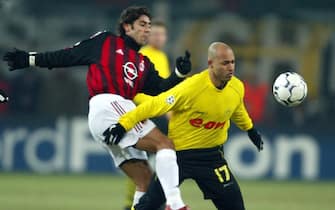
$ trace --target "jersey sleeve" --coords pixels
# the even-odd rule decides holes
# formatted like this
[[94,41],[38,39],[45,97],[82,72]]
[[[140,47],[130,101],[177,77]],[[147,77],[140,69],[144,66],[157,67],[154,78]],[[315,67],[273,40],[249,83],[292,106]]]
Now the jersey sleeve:
[[138,105],[139,104],[140,104],[146,101],[151,99],[153,97],[155,96],[152,96],[141,93],[138,94],[134,96],[136,97],[133,98],[133,102]]
[[245,107],[244,102],[244,87],[242,83],[241,82],[240,88],[239,86],[241,97],[241,101],[239,105],[235,110],[231,118],[231,119],[240,129],[245,131],[251,129],[253,126],[253,124],[251,119]]
[[179,83],[185,79],[183,78],[179,78],[176,74],[175,72],[172,72],[169,77],[165,79],[160,76],[154,65],[150,61],[150,66],[142,91],[143,93],[154,96],[169,89],[173,87]]
[[146,119],[162,115],[172,110],[174,111],[181,110],[186,107],[187,99],[183,90],[183,86],[179,85],[167,91],[162,93],[157,96],[149,98],[138,106],[133,110],[125,114],[119,119],[119,123],[127,130],[129,130],[135,126],[135,124]]
[[35,62],[36,66],[43,67],[53,68],[54,67],[67,67],[85,65],[89,65],[98,62],[103,41],[107,34],[107,32],[102,32],[94,35],[88,39],[77,43],[73,47],[59,50],[41,53],[36,54],[35,58]]

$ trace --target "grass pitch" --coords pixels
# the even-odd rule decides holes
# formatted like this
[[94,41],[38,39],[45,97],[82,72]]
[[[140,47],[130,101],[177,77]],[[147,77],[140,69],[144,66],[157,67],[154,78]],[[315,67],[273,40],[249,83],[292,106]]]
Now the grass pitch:
[[[125,178],[121,176],[95,175],[42,175],[22,174],[0,173],[0,210],[123,210],[125,191]],[[311,182],[257,181],[240,181],[240,186],[244,197],[247,210],[335,210],[335,182]],[[202,199],[202,194],[193,181],[187,181],[182,186],[182,191],[185,201],[191,206],[192,210],[213,210],[215,209],[211,202]]]

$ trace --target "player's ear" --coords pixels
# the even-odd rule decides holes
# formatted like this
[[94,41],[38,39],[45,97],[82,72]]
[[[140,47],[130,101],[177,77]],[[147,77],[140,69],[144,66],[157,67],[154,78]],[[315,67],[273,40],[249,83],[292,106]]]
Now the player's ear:
[[123,23],[123,25],[122,25],[125,31],[125,33],[127,33],[132,29],[132,25],[127,23]]
[[213,61],[210,59],[208,59],[208,65],[209,67],[212,66]]

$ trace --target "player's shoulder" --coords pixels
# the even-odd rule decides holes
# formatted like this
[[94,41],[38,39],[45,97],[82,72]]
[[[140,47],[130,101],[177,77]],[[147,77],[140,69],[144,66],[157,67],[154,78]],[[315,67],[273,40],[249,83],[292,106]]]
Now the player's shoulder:
[[242,81],[240,79],[235,76],[233,76],[230,81],[229,83],[230,87],[234,89],[237,93],[238,92],[239,95],[243,96],[244,94],[244,85]]
[[150,61],[149,57],[148,57],[151,51],[149,46],[145,45],[147,46],[144,46],[140,49],[139,54],[142,54],[140,55],[144,56],[145,59],[149,59]]
[[141,52],[143,55],[146,51],[147,52],[152,50],[152,47],[148,45],[146,45],[142,47],[139,52]]
[[234,76],[231,78],[231,82],[234,86],[243,87],[244,87],[244,84],[243,83],[238,77]]
[[140,49],[139,53],[143,55],[144,56],[148,57],[149,59],[153,57],[161,59],[167,59],[167,56],[163,51],[159,50],[156,49],[151,46],[147,45],[145,46],[144,46]]
[[193,75],[190,77],[186,78],[184,82],[187,83],[191,84],[195,84],[199,85],[203,83],[198,83],[204,80],[206,76],[207,72],[207,70],[204,70],[199,73],[197,73]]
[[177,85],[181,91],[188,95],[197,95],[197,93],[202,91],[202,90],[207,87],[204,84],[204,82],[206,78],[206,71],[202,71],[202,72],[195,74],[190,77],[186,78],[184,81]]
[[77,46],[84,43],[89,43],[93,44],[102,42],[109,36],[114,36],[111,32],[107,31],[101,31],[97,32],[92,35],[88,38],[82,41],[76,43],[74,46]]
[[116,35],[109,31],[103,30],[105,31],[99,31],[90,36],[89,40],[90,39],[96,39],[105,38],[109,36],[115,36],[116,38]]

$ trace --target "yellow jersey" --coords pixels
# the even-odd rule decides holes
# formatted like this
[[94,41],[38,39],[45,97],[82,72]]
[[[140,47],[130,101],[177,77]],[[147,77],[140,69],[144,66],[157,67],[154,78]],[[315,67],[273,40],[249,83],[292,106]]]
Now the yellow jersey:
[[148,57],[150,60],[155,66],[155,68],[158,72],[161,77],[166,78],[170,75],[170,71],[168,58],[166,54],[163,51],[156,49],[149,45],[145,45],[147,46],[142,47],[140,51],[140,53]]
[[202,72],[190,77],[173,88],[140,104],[137,108],[127,113],[120,118],[119,122],[126,130],[130,130],[136,123],[149,118],[162,115],[169,111],[174,111],[169,123],[169,138],[173,140],[177,151],[184,150],[210,148],[224,144],[227,140],[228,136],[228,130],[230,126],[230,119],[241,129],[245,131],[253,127],[253,123],[246,110],[243,99],[244,97],[244,87],[242,82],[238,78],[233,77],[222,90],[216,88],[210,79],[208,68]]

